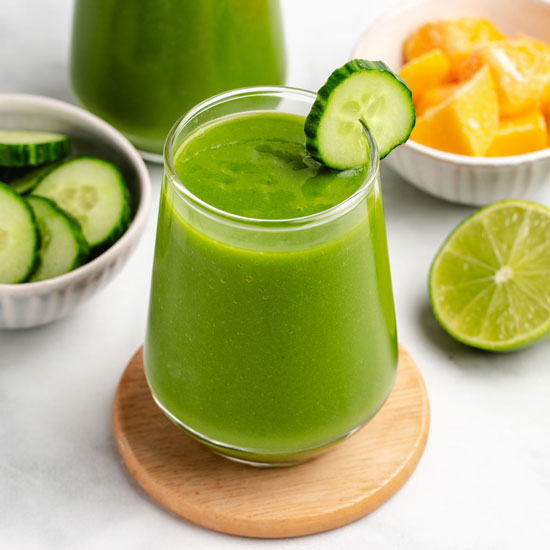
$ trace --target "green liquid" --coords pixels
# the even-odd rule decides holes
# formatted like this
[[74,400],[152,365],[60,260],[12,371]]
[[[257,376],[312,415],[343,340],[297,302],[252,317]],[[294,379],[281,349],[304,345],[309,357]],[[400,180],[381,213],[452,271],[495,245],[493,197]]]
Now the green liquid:
[[199,101],[226,90],[245,86],[283,84],[285,67],[281,19],[277,0],[75,0],[73,25],[71,71],[74,93],[84,106],[125,133],[139,149],[161,154],[167,133],[178,118]]
[[[290,461],[303,456],[306,449],[317,449],[337,440],[367,420],[383,402],[393,383],[397,360],[396,333],[382,206],[377,182],[369,189],[366,199],[335,221],[283,236],[257,231],[240,231],[195,216],[165,180],[161,198],[145,355],[147,377],[157,401],[178,421],[207,440],[249,451],[255,460]],[[365,174],[364,167],[346,174],[328,171],[305,155],[303,118],[291,115],[260,113],[226,118],[202,128],[183,143],[175,158],[175,168],[181,181],[199,198],[232,213],[278,219],[310,214],[336,205],[361,187]]]
[[365,178],[366,168],[362,167],[342,172],[332,171],[311,158],[304,148],[303,116],[264,112],[260,115],[252,114],[226,118],[223,123],[207,126],[195,134],[175,155],[175,170],[190,191],[207,203],[221,210],[250,218],[273,219],[286,219],[302,217],[326,210],[342,202],[357,190]]

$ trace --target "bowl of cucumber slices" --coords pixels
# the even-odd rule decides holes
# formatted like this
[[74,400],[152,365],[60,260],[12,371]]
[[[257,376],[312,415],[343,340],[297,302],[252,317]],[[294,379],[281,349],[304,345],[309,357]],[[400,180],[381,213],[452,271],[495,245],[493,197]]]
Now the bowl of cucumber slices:
[[114,277],[122,267],[135,247],[144,228],[150,201],[150,178],[143,160],[124,136],[99,118],[75,106],[53,99],[23,94],[0,94],[0,329],[28,328],[48,323],[65,316]]

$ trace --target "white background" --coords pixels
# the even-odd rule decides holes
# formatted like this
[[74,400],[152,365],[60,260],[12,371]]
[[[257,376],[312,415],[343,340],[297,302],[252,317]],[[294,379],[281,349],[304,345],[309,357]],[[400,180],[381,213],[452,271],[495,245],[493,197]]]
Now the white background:
[[[391,262],[400,340],[416,359],[426,380],[432,407],[432,426],[425,454],[412,478],[391,500],[367,517],[331,532],[298,539],[271,541],[242,539],[211,532],[173,516],[150,499],[129,476],[118,455],[111,430],[111,404],[122,368],[143,341],[161,170],[150,165],[154,199],[146,231],[136,253],[115,281],[66,319],[40,329],[0,333],[0,549],[192,549],[332,549],[343,548],[431,550],[456,549],[546,549],[550,547],[550,341],[515,354],[499,355],[473,351],[451,340],[436,324],[429,309],[426,282],[430,262],[447,233],[473,210],[445,203],[422,194],[383,166],[382,173]],[[72,5],[71,0],[0,0],[0,92],[29,92],[72,101],[68,78],[68,59]],[[317,89],[332,70],[344,62],[361,31],[371,20],[397,3],[393,0],[283,0],[289,62],[288,85]]]

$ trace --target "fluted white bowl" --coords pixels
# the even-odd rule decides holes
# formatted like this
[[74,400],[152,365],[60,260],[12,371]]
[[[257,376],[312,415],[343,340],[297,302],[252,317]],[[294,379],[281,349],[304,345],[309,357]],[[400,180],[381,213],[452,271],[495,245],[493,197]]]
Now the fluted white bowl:
[[[383,161],[416,187],[430,194],[451,202],[481,206],[503,199],[518,198],[537,201],[550,206],[550,148],[522,155],[502,157],[472,157],[443,152],[409,140],[394,151]],[[550,38],[550,0],[417,0],[404,4],[372,23],[366,30],[352,52],[352,58],[382,59],[396,72],[402,65],[402,48],[405,38],[426,22],[467,16],[480,17],[490,20],[498,29],[510,36],[520,32],[547,42]]]
[[93,155],[112,162],[120,169],[128,185],[131,197],[132,215],[131,223],[123,235],[109,248],[90,262],[68,273],[45,281],[17,284],[0,284],[0,329],[12,329],[27,328],[45,324],[63,317],[105,285],[118,273],[134,249],[143,231],[150,203],[151,185],[147,168],[136,150],[124,136],[104,121],[76,106],[50,98],[23,94],[0,94],[0,128],[30,129],[60,132],[71,136],[73,153]]

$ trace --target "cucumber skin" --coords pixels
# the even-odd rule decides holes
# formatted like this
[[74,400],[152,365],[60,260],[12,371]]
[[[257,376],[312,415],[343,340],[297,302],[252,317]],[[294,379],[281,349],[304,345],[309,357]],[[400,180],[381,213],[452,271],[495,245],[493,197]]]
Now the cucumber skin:
[[[319,152],[319,146],[317,136],[317,128],[326,109],[331,94],[335,88],[352,75],[366,70],[371,71],[373,70],[392,74],[399,83],[403,85],[408,92],[412,106],[412,93],[404,81],[397,75],[382,61],[370,61],[362,59],[353,59],[332,73],[325,84],[319,89],[316,99],[306,119],[304,129],[306,136],[306,148],[310,155],[323,164],[326,164]],[[416,114],[413,107],[413,119],[411,129],[414,127],[416,120]],[[394,148],[408,140],[408,136],[394,146]],[[380,154],[380,159],[385,158],[391,151],[391,150],[384,154]]]
[[[123,192],[123,201],[122,210],[120,215],[119,222],[112,230],[102,242],[95,244],[88,243],[90,248],[88,260],[89,261],[98,256],[116,242],[121,235],[126,231],[131,219],[131,203],[129,190],[121,173],[117,166],[110,162],[99,158],[87,155],[76,157],[56,165],[55,169],[59,168],[69,163],[85,159],[102,162],[112,167],[116,170],[118,180]],[[35,189],[38,185],[52,171],[48,171],[40,179]],[[42,196],[32,190],[31,195],[36,196]],[[64,214],[68,214],[65,210]]]
[[[71,215],[58,206],[53,200],[37,195],[32,195],[32,200],[37,200],[46,202],[59,214],[67,220],[71,226],[72,232],[76,239],[79,247],[79,253],[76,257],[71,267],[66,271],[68,272],[73,270],[87,262],[90,255],[90,247],[83,235],[80,223]],[[40,254],[38,254],[37,265],[34,271],[29,276],[30,279],[38,267],[40,258]],[[40,231],[38,227],[38,231],[40,235]]]
[[46,143],[20,144],[5,144],[0,143],[0,166],[14,167],[37,166],[55,161],[69,155],[71,151],[70,137],[65,136],[57,141]]
[[18,280],[11,283],[5,283],[8,284],[16,284],[24,282],[29,279],[37,268],[39,260],[38,253],[41,243],[41,239],[36,218],[32,209],[27,202],[5,183],[0,182],[0,192],[8,192],[17,198],[27,211],[29,214],[34,231],[35,238],[33,254],[33,258],[28,270],[27,273]]

